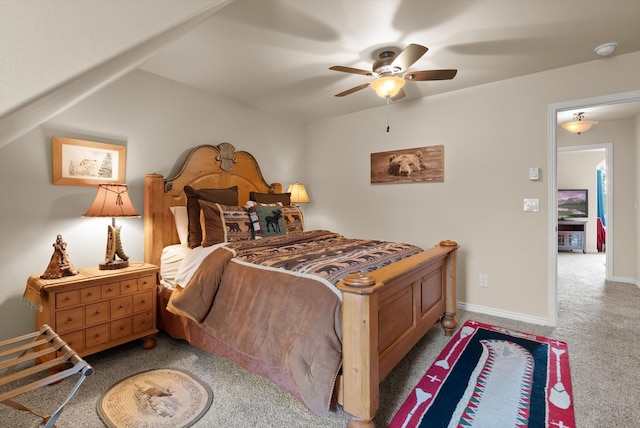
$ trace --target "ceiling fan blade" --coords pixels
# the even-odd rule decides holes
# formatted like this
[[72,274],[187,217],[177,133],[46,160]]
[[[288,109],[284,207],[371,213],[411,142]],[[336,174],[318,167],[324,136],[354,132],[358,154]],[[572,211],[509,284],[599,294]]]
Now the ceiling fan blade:
[[427,52],[428,48],[421,45],[415,44],[411,44],[398,54],[391,64],[393,68],[397,67],[401,70],[406,70],[419,59]]
[[406,95],[406,94],[402,88],[401,88],[398,93],[393,98],[392,96],[391,100],[396,101],[397,101],[405,97]]
[[410,72],[404,74],[403,78],[407,80],[414,81],[444,80],[453,79],[457,73],[457,69],[441,69],[439,70],[426,70]]
[[367,83],[365,83],[347,90],[335,95],[337,97],[342,97],[350,94],[365,88],[369,86],[371,84]]
[[369,76],[371,76],[374,74],[370,71],[350,67],[340,66],[333,66],[329,68],[331,70],[344,72],[358,74]]

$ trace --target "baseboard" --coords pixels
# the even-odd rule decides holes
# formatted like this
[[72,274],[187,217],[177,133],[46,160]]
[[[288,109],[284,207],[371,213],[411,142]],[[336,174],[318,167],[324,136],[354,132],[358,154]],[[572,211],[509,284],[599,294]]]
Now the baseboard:
[[614,282],[627,283],[631,284],[635,284],[636,286],[640,286],[640,282],[632,278],[622,277],[614,277],[609,281]]
[[486,307],[466,303],[462,302],[458,302],[457,307],[460,309],[472,312],[475,312],[487,315],[505,318],[539,325],[550,325],[548,318],[535,317],[528,315]]

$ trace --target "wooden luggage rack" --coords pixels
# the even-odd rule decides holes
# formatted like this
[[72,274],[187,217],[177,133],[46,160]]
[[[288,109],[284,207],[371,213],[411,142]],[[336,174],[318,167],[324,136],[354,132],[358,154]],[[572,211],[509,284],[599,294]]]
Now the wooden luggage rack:
[[[94,369],[61,339],[47,324],[43,324],[39,331],[0,342],[0,392],[0,402],[15,409],[31,413],[43,419],[44,428],[53,427],[64,407],[78,389],[85,378],[93,374]],[[50,415],[42,415],[13,400],[16,397],[31,391],[60,381],[75,374],[80,374],[79,378],[67,397],[54,413]],[[36,378],[39,373],[41,378],[22,385],[31,376]],[[42,378],[44,370],[47,375]],[[53,359],[49,354],[53,354]]]

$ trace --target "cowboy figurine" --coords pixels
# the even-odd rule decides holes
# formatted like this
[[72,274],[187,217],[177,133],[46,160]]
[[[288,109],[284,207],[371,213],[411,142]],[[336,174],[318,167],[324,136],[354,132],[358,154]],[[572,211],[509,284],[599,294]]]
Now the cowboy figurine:
[[53,245],[54,251],[48,266],[45,272],[41,276],[42,279],[57,279],[63,276],[72,276],[78,274],[66,251],[67,244],[63,240],[61,235],[57,235],[56,241]]

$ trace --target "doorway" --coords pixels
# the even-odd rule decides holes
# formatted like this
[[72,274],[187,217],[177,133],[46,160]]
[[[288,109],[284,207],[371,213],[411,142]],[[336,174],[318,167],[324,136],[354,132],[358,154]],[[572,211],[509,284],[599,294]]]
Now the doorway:
[[[587,192],[588,212],[586,220],[582,217],[575,219],[581,222],[585,221],[586,236],[583,248],[590,253],[599,252],[602,257],[590,257],[594,260],[598,260],[598,264],[602,267],[602,280],[612,280],[613,274],[611,269],[613,257],[613,206],[613,143],[598,143],[596,144],[566,146],[557,148],[557,158],[558,162],[557,173],[558,188],[586,188]],[[604,184],[602,190],[606,198],[601,198],[604,212],[600,215],[598,184],[598,168],[606,179],[601,180]],[[558,264],[571,258],[560,256],[565,254],[559,253],[557,258]],[[601,217],[604,233],[599,234],[598,217]],[[600,246],[600,240],[603,234],[605,238]]]
[[[549,244],[548,255],[548,304],[549,312],[548,321],[550,326],[556,326],[558,321],[558,298],[557,294],[558,272],[557,211],[557,156],[558,152],[557,135],[557,116],[561,112],[602,105],[610,105],[640,101],[640,90],[618,94],[553,104],[549,106],[549,163],[550,179],[548,183],[548,240]],[[607,206],[607,217],[612,220],[613,198],[613,147],[611,143],[605,143],[610,145],[607,151],[607,165],[609,169],[607,189],[609,199]],[[606,279],[610,279],[613,274],[614,258],[613,231],[613,221],[607,230],[606,255]],[[587,146],[579,146],[583,149]]]

